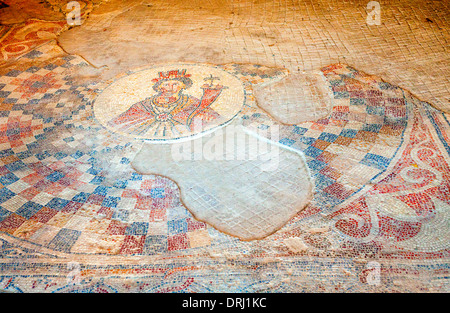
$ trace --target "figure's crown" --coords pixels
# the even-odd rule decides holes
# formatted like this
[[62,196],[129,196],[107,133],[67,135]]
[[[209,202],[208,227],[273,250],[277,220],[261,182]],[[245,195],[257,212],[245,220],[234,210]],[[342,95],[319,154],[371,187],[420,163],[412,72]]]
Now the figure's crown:
[[186,69],[181,69],[183,70],[172,70],[164,72],[159,72],[159,77],[152,80],[152,82],[156,82],[155,83],[161,80],[164,80],[178,78],[190,77],[191,76],[190,74],[186,74]]

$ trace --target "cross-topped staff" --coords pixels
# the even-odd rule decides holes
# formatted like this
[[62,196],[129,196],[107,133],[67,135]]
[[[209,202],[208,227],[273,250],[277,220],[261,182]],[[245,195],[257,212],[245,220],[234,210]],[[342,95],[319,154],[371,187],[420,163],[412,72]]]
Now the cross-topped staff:
[[220,78],[218,77],[213,77],[211,73],[210,76],[205,78],[204,77],[204,81],[210,81],[209,87],[210,86],[214,85],[213,84],[213,81],[216,80],[220,80]]

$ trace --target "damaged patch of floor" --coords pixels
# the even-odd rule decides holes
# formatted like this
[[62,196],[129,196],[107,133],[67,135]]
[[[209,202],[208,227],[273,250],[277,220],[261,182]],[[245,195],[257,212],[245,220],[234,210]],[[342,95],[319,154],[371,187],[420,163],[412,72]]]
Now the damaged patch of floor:
[[182,201],[195,218],[211,225],[227,234],[246,240],[262,239],[278,230],[307,205],[312,197],[313,189],[311,178],[302,154],[273,142],[265,141],[264,138],[246,131],[241,125],[235,123],[216,131],[206,138],[204,137],[183,144],[161,145],[145,145],[131,164],[141,174],[153,174],[165,176],[174,180],[180,188]]
[[307,73],[293,74],[283,78],[279,81],[275,83],[271,82],[266,85],[255,87],[254,92],[259,107],[266,111],[276,120],[284,124],[294,125],[304,122],[319,120],[325,118],[330,114],[333,107],[333,102],[330,88],[326,84],[325,79],[320,71],[316,73]]

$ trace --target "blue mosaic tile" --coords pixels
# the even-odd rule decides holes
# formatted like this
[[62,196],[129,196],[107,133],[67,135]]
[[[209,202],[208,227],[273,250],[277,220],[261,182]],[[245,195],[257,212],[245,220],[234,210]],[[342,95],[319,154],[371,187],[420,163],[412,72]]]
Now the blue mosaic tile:
[[168,230],[171,235],[182,233],[186,233],[188,229],[188,225],[186,219],[177,219],[179,220],[174,220],[168,221]]
[[125,231],[125,235],[146,235],[148,231],[148,226],[149,226],[147,222],[133,222],[132,224],[127,227]]
[[294,126],[293,130],[291,131],[294,133],[300,135],[304,135],[308,130],[309,129],[297,126]]
[[368,131],[378,133],[382,127],[384,125],[380,124],[364,124],[362,130],[364,131]]
[[92,175],[97,175],[101,173],[103,169],[102,168],[94,167],[94,166],[90,168],[87,170],[87,174],[88,173]]
[[335,183],[336,181],[333,179],[327,176],[320,173],[316,173],[314,176],[314,183],[315,187],[319,190],[321,190]]
[[384,116],[385,114],[385,108],[381,106],[380,107],[372,106],[367,106],[366,111],[369,114],[373,115]]
[[138,181],[143,179],[143,176],[139,174],[135,173],[132,173],[132,175],[130,179],[133,181]]
[[124,209],[116,209],[113,213],[112,218],[118,220],[125,222],[127,222],[129,218],[129,211]]
[[73,142],[75,140],[74,137],[66,137],[68,138],[64,138],[63,141],[68,142],[66,143]]
[[0,98],[7,98],[11,92],[9,91],[0,91]]
[[280,140],[279,143],[284,144],[282,145],[290,146],[294,144],[295,142],[295,140],[287,138],[284,138]]
[[35,82],[30,86],[37,89],[44,87],[46,84],[46,83],[41,81],[37,81]]
[[118,203],[119,203],[120,199],[119,197],[107,197],[103,200],[102,205],[102,206],[107,207],[113,208],[117,207]]
[[6,218],[11,215],[11,212],[0,206],[0,222],[1,222]]
[[322,169],[328,165],[324,162],[314,159],[307,162],[308,166],[313,172],[317,172],[321,170]]
[[300,139],[299,137],[299,142],[303,143],[304,144],[309,146],[313,144],[316,140],[316,138],[308,137],[301,137]]
[[127,158],[123,157],[120,162],[120,164],[129,164],[130,162],[131,161]]
[[381,170],[385,170],[388,166],[390,162],[390,159],[386,158],[385,157],[369,153],[365,155],[364,159],[359,162],[362,163],[362,164],[376,168]]
[[335,100],[336,99],[342,99],[349,98],[349,92],[345,91],[343,92],[333,92]]
[[83,156],[83,152],[79,151],[77,151],[70,156],[73,157],[75,159],[77,159]]
[[304,150],[305,155],[315,158],[319,156],[323,151],[315,147],[311,146],[308,147],[308,148]]
[[12,155],[14,155],[14,151],[11,149],[7,149],[3,150],[0,150],[0,158],[2,158]]
[[23,162],[19,160],[19,161],[14,162],[6,165],[5,166],[8,170],[12,172],[18,170],[22,169],[27,167],[27,165],[23,163]]
[[63,159],[63,158],[67,157],[67,154],[63,152],[59,152],[55,154],[54,157],[59,160]]
[[[8,98],[4,100],[3,103],[6,104],[13,104],[17,103],[18,99],[19,98]],[[20,108],[16,105],[15,107],[14,105],[14,109],[18,109]]]
[[20,159],[24,159],[32,156],[32,153],[31,152],[27,150],[28,151],[24,151],[16,154],[16,156]]
[[91,184],[98,185],[102,183],[105,179],[104,177],[99,176],[95,176],[90,182]]
[[161,235],[147,235],[145,239],[144,245],[143,248],[143,254],[148,255],[156,254],[161,253],[167,252],[168,247],[167,240],[167,236]]
[[150,190],[150,194],[152,198],[164,198],[165,196],[165,189],[163,188],[153,188]]
[[123,189],[127,187],[128,183],[128,181],[126,180],[117,180],[116,182],[115,180],[114,187],[121,189]]
[[5,186],[6,186],[15,182],[19,180],[19,178],[15,175],[12,173],[8,173],[0,177],[0,183]]
[[384,90],[395,89],[397,88],[389,83],[385,82],[379,82],[378,85],[381,90]]
[[15,193],[11,191],[7,188],[3,188],[1,189],[0,190],[0,203],[2,203],[10,199],[16,195]]
[[14,77],[16,77],[22,73],[21,71],[13,69],[14,70],[12,70],[5,74],[5,76]]
[[33,142],[25,145],[27,146],[28,150],[33,150],[39,147],[39,146],[38,142]]
[[60,172],[56,171],[51,174],[45,177],[50,181],[55,182],[64,177],[66,175]]
[[45,66],[44,65],[44,69],[50,70],[51,71],[59,66],[55,65],[56,64],[49,64]]
[[25,72],[34,73],[40,70],[40,68],[36,66],[32,66],[30,67],[26,70],[27,71]]
[[351,98],[350,101],[350,105],[365,105],[366,103],[366,99],[364,98]]
[[111,187],[102,186],[98,186],[94,191],[93,193],[96,194],[106,196],[108,192],[111,188]]
[[16,128],[11,128],[13,129],[7,129],[6,134],[8,137],[12,137],[10,136],[14,135],[20,134],[20,129]]
[[26,203],[15,212],[17,214],[27,219],[31,218],[34,214],[40,210],[43,206],[37,203],[30,201],[29,201]]
[[330,79],[329,82],[330,85],[333,86],[345,86],[345,81],[341,79],[335,80],[337,79]]
[[47,207],[57,210],[61,210],[71,201],[65,199],[57,198],[55,197],[46,204],[46,208]]
[[48,247],[48,248],[64,252],[70,252],[70,251],[72,247],[75,243],[80,235],[81,235],[81,231],[62,228],[53,239],[49,242]]
[[340,136],[346,137],[348,138],[352,138],[356,137],[356,136],[358,132],[357,130],[351,129],[343,129],[340,134]]
[[338,136],[334,134],[323,132],[318,138],[318,139],[332,143],[333,142],[338,138]]
[[42,53],[44,52],[39,51],[35,49],[36,50],[33,50],[24,55],[25,58],[34,59],[44,54]]
[[317,203],[320,203],[324,206],[320,207],[326,212],[326,208],[331,208],[339,204],[343,201],[337,198],[332,195],[320,190],[317,190],[314,196]]
[[35,155],[36,158],[40,160],[44,160],[46,158],[51,156],[51,154],[46,151],[39,153]]
[[82,203],[86,202],[90,195],[89,193],[80,192],[80,193],[73,197],[72,200],[72,201],[76,201],[77,202]]

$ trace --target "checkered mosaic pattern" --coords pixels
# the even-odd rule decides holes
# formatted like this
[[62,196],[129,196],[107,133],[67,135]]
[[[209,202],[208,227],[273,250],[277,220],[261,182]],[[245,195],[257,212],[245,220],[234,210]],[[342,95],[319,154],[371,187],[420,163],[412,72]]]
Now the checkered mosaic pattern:
[[[180,202],[179,192],[175,184],[166,178],[137,175],[129,165],[133,154],[129,150],[136,141],[111,134],[95,121],[92,115],[92,102],[103,87],[97,82],[84,85],[75,84],[68,73],[87,64],[73,56],[64,56],[37,63],[20,71],[13,69],[6,71],[0,79],[2,101],[0,169],[0,231],[58,252],[90,254],[148,255],[161,254],[173,251],[189,251],[195,248],[219,245],[227,236],[194,219]],[[335,105],[330,117],[314,122],[308,122],[293,126],[282,126],[281,143],[304,152],[315,181],[314,206],[320,206],[324,212],[343,202],[375,177],[386,170],[401,143],[408,119],[408,104],[405,100],[402,90],[342,65],[322,69],[334,94]],[[259,127],[270,127],[273,123],[268,116],[257,109],[250,87],[274,77],[286,75],[284,71],[275,71],[268,75],[264,74],[265,69],[257,66],[250,70],[239,65],[227,65],[222,68],[237,76],[244,82],[247,98],[241,117],[245,120],[259,123]],[[37,51],[24,59],[35,60],[45,53]]]
[[[303,152],[315,181],[316,193],[313,201],[315,206],[319,207],[324,211],[330,210],[356,192],[387,169],[403,141],[403,135],[408,124],[408,112],[412,110],[412,105],[407,102],[403,91],[399,88],[386,83],[379,79],[357,71],[345,65],[335,65],[321,69],[327,79],[334,96],[334,107],[329,117],[313,122],[307,122],[292,126],[281,126],[280,143]],[[259,123],[263,126],[268,127],[272,124],[264,115],[258,112],[244,116],[250,123]]]
[[[22,71],[11,69],[1,77],[3,102],[1,124],[3,144],[1,152],[0,231],[56,251],[75,253],[126,254],[154,254],[200,247],[209,245],[211,240],[206,225],[197,221],[180,206],[178,190],[169,180],[158,177],[149,178],[135,173],[129,169],[130,159],[120,153],[130,145],[120,140],[108,143],[92,141],[99,138],[98,132],[110,135],[102,127],[94,123],[90,112],[92,100],[98,92],[96,88],[73,85],[67,75],[68,70],[86,65],[82,60],[71,56],[65,56],[48,63],[42,61],[42,67],[31,66]],[[111,183],[105,183],[107,172],[114,170],[121,171],[120,176]],[[178,209],[185,212],[181,218],[178,213],[172,221],[168,219],[168,208],[172,213]],[[46,52],[44,46],[43,52],[36,51],[24,59],[34,60]],[[111,163],[101,164],[106,155],[111,155]],[[86,145],[87,137],[93,143]]]

